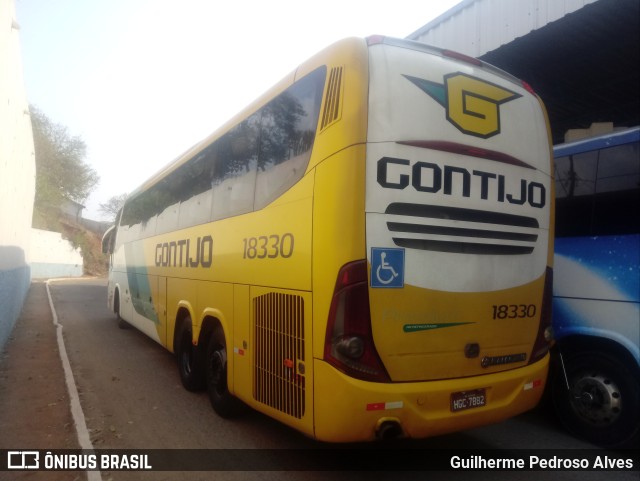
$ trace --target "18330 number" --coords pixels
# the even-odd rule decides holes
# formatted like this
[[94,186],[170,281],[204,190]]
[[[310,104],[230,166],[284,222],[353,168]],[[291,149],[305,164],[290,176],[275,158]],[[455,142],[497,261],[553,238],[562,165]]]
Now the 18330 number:
[[515,304],[511,305],[492,305],[493,313],[493,319],[506,319],[527,318],[531,318],[535,316],[537,311],[536,305],[532,304],[527,305],[523,304]]
[[243,259],[263,259],[268,258],[272,259],[279,258],[287,258],[291,257],[294,251],[294,247],[295,243],[293,234],[289,233],[280,235],[274,234],[255,237],[243,238]]

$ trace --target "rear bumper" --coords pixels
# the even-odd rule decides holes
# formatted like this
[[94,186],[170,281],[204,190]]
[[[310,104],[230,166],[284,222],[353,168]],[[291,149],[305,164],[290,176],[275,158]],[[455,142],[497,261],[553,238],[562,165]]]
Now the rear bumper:
[[[315,359],[314,370],[315,399],[314,404],[315,437],[320,440],[335,442],[355,442],[375,439],[382,423],[389,422],[399,424],[405,437],[422,438],[469,429],[501,421],[531,409],[537,405],[542,395],[547,376],[549,360],[548,355],[540,361],[525,367],[503,372],[467,378],[426,382],[384,384],[357,380],[345,375],[322,360]],[[455,392],[476,390],[482,388],[486,389],[486,405],[451,413],[450,404],[451,394]]]

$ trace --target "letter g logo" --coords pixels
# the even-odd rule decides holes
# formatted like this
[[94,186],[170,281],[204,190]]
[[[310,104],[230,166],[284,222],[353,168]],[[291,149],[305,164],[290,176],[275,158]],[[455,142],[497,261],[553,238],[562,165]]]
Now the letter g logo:
[[447,112],[447,119],[463,132],[468,134],[486,138],[500,133],[500,116],[499,105],[519,97],[520,95],[490,83],[459,73],[445,76],[445,83],[448,101]]
[[447,120],[463,133],[483,138],[488,138],[500,133],[500,105],[520,97],[521,95],[499,86],[462,73],[458,72],[444,76],[444,84],[440,84],[423,79],[406,75],[404,76],[445,108]]

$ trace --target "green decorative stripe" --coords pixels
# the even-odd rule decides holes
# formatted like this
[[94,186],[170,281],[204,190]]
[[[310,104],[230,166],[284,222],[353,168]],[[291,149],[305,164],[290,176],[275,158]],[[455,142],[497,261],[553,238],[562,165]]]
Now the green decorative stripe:
[[428,330],[432,330],[451,327],[468,324],[472,324],[475,322],[458,322],[456,323],[439,323],[431,324],[433,323],[415,324],[407,324],[403,326],[403,331],[408,333],[412,332],[416,332]]

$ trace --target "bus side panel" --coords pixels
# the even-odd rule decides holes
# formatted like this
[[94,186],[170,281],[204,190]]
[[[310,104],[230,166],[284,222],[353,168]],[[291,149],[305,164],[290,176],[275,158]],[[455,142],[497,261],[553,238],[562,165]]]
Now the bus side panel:
[[192,275],[212,280],[251,285],[268,285],[280,288],[311,290],[311,242],[312,230],[310,214],[312,203],[313,175],[306,175],[303,179],[270,205],[256,212],[234,217],[210,224],[194,228],[190,231],[201,236],[207,233],[213,237],[213,258],[211,266],[208,270],[197,270]]
[[253,345],[250,339],[250,289],[248,285],[241,285],[235,284],[233,293],[234,309],[233,340],[233,361],[228,365],[233,366],[233,370],[229,377],[233,379],[234,395],[249,404],[252,398],[252,381],[253,377],[252,370],[251,354]]
[[319,358],[323,356],[329,310],[339,270],[345,264],[352,261],[366,258],[365,243],[364,193],[365,183],[365,145],[357,145],[336,154],[319,165],[316,170],[315,198],[313,220],[314,238],[313,255],[314,329],[313,335],[314,343],[313,347],[314,357]]
[[130,320],[132,315],[133,310],[129,293],[129,285],[126,273],[126,259],[124,253],[125,249],[121,239],[123,234],[119,228],[116,237],[116,243],[114,252],[111,258],[110,275],[108,289],[108,306],[111,311],[119,313],[120,317],[125,320]]
[[[109,284],[109,309],[115,313],[117,307],[119,310],[119,314],[122,319],[131,319],[131,314],[133,310],[130,299],[128,281],[127,283],[126,273],[123,272],[114,268],[111,274],[111,278]],[[115,305],[119,302],[119,306]],[[116,294],[118,297],[116,300]]]
[[604,337],[615,341],[624,346],[640,361],[639,341],[640,337],[640,280],[638,273],[640,266],[640,234],[626,236],[605,236],[562,238],[556,240],[556,268],[554,280],[554,328],[556,336],[559,340],[570,335],[590,335]]
[[121,318],[162,345],[166,346],[166,312],[164,308],[164,278],[160,277],[150,268],[153,250],[148,240],[139,240],[132,242],[120,243],[117,247],[113,256],[108,292],[109,307],[115,311],[117,306]]
[[193,280],[168,277],[167,282],[166,303],[167,301],[167,330],[169,334],[167,338],[167,343],[166,347],[173,352],[176,321],[181,310],[186,310],[194,327],[198,322],[198,314],[196,309],[198,281]]
[[[233,285],[228,283],[208,282],[188,279],[168,278],[166,295],[167,303],[167,349],[173,351],[177,320],[182,317],[181,311],[187,311],[192,323],[192,331],[194,344],[198,342],[203,322],[207,318],[216,319],[222,325],[227,343],[227,350],[232,349],[233,333],[232,329],[234,309]],[[208,338],[200,341],[208,342]]]
[[169,346],[173,346],[173,332],[169,330],[167,320],[167,278],[163,276],[157,276],[157,290],[153,297],[154,301],[154,305],[161,325],[164,326],[164,343],[165,347]]

